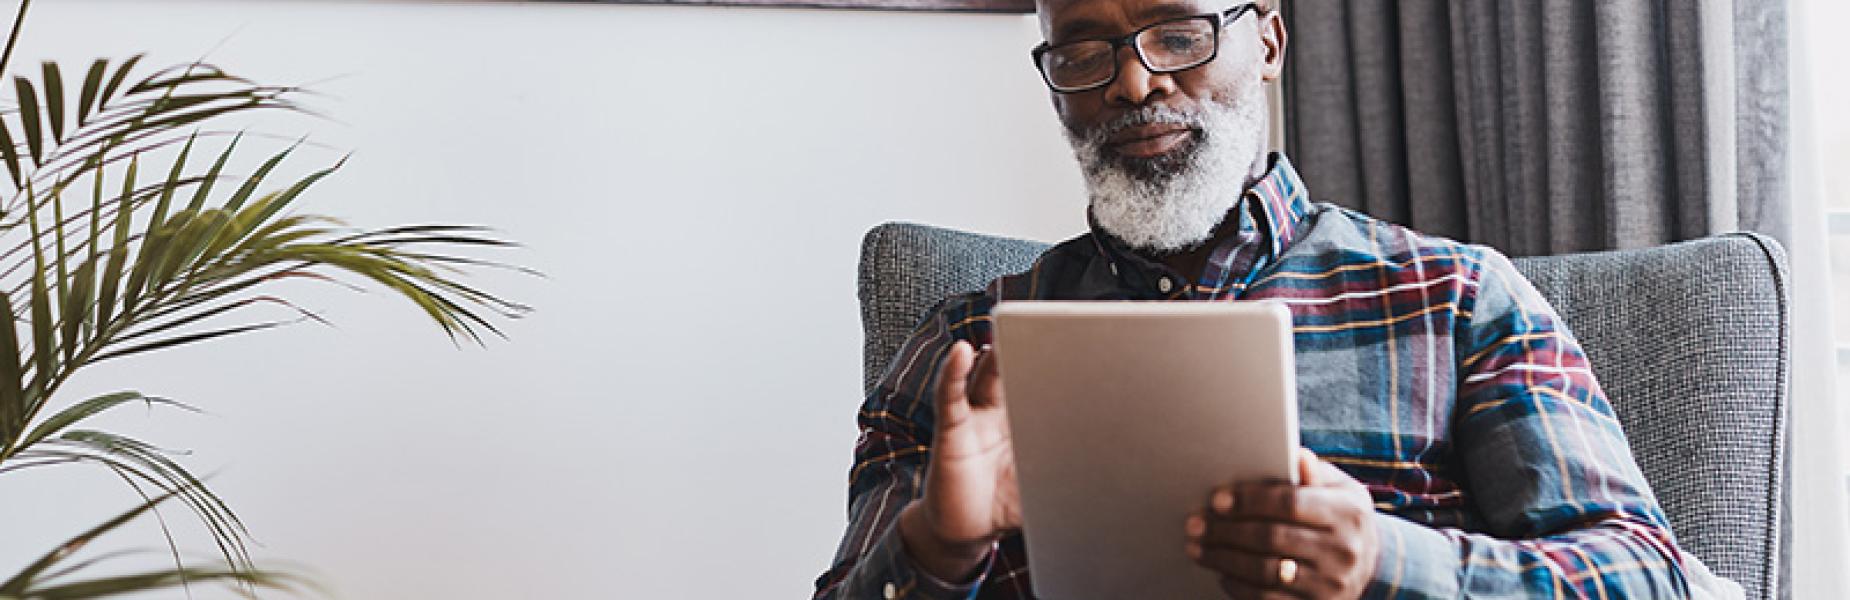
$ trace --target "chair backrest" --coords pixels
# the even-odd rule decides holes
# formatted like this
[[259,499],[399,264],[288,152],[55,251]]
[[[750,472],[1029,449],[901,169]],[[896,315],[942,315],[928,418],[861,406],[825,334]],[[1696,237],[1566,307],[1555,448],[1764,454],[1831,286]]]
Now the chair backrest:
[[[1752,234],[1728,234],[1647,249],[1516,259],[1515,264],[1556,308],[1583,346],[1626,431],[1637,460],[1669,516],[1682,545],[1720,575],[1740,583],[1751,598],[1778,598],[1788,576],[1785,512],[1787,483],[1786,423],[1789,316],[1784,252],[1772,239]],[[981,289],[990,279],[1027,269],[1048,244],[903,223],[887,223],[870,230],[864,237],[859,274],[867,388],[875,383],[891,357],[927,311],[947,295]]]

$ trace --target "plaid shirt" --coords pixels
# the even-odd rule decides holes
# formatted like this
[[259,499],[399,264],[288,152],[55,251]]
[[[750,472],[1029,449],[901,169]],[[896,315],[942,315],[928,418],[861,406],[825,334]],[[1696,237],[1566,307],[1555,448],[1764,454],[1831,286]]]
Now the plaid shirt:
[[983,292],[950,297],[919,325],[859,412],[860,434],[850,475],[849,523],[831,568],[818,579],[816,598],[1031,598],[1030,571],[1020,534],[1000,539],[976,582],[955,586],[922,572],[909,560],[895,524],[900,509],[919,495],[933,430],[935,370],[953,340],[991,341],[990,309],[1000,300],[1276,300],[1293,312],[1302,444],[1367,486],[1375,502],[1381,554],[1366,598],[1537,597],[1687,597],[1681,553],[1578,343],[1536,289],[1496,250],[1423,235],[1328,204],[1311,204],[1289,161],[1277,155],[1269,173],[1246,193],[1236,209],[1241,233],[1215,249],[1205,271],[1189,278],[1137,253],[1098,229],[1048,250],[1029,271],[995,280]]

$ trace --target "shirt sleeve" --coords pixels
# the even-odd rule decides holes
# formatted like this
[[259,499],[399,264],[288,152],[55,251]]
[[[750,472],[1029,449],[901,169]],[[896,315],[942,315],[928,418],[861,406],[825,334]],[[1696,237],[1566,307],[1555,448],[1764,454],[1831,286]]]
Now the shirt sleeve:
[[1535,597],[1688,598],[1689,589],[1671,529],[1632,455],[1620,426],[1578,343],[1538,291],[1498,252],[1480,247],[1482,254],[1466,314],[1457,335],[1459,381],[1454,420],[1455,453],[1468,481],[1468,503],[1485,520],[1484,532],[1428,527],[1392,514],[1376,514],[1382,552],[1367,598]]
[[934,407],[932,402],[938,367],[953,342],[964,338],[980,344],[988,341],[986,301],[975,295],[955,297],[942,303],[915,330],[891,362],[886,374],[864,401],[857,418],[860,429],[849,479],[849,521],[830,569],[817,579],[815,599],[911,598],[932,599],[974,598],[994,561],[995,548],[972,582],[944,582],[919,569],[907,554],[896,524],[900,511],[919,496],[933,434]]

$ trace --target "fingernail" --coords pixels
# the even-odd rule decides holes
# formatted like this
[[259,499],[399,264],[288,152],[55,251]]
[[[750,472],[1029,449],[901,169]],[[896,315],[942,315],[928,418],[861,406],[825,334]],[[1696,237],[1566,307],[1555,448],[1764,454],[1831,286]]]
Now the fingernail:
[[1234,499],[1232,493],[1228,490],[1223,488],[1215,491],[1211,499],[1211,505],[1214,510],[1219,513],[1224,514],[1230,513],[1233,509]]
[[1201,556],[1202,550],[1200,545],[1195,543],[1189,543],[1185,545],[1185,554],[1192,560],[1199,560]]
[[1198,515],[1192,515],[1185,521],[1185,531],[1189,538],[1198,538],[1204,534],[1206,525],[1204,519]]

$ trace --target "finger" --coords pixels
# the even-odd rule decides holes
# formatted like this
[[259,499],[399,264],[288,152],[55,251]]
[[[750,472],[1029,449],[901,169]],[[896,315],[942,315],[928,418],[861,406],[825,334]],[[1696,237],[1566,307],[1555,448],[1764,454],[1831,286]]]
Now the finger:
[[1309,449],[1300,449],[1300,485],[1308,487],[1356,487],[1365,488],[1365,486],[1348,473],[1329,461],[1323,460]]
[[1229,485],[1217,486],[1210,492],[1207,503],[1209,508],[1214,514],[1223,515],[1232,514],[1236,503],[1236,499],[1233,486]]
[[1201,542],[1208,529],[1208,522],[1206,516],[1199,512],[1188,514],[1184,522],[1184,530],[1185,538],[1188,542],[1197,544]]
[[1346,513],[1353,512],[1352,499],[1346,489],[1331,487],[1303,487],[1282,483],[1248,483],[1234,485],[1231,490],[1235,510],[1219,513],[1225,517],[1238,519],[1280,521],[1321,528],[1330,528],[1347,521]]
[[952,344],[941,363],[939,370],[936,403],[938,422],[946,426],[959,423],[968,418],[970,412],[966,392],[968,377],[972,367],[973,351],[968,342],[960,340]]
[[1002,404],[1003,398],[997,353],[993,351],[993,347],[986,345],[978,351],[975,360],[975,365],[970,376],[968,395],[971,405],[977,407],[988,407]]
[[1309,576],[1307,566],[1299,562],[1292,585],[1287,586],[1280,579],[1282,561],[1280,557],[1257,554],[1224,548],[1205,547],[1197,560],[1197,563],[1251,589],[1278,592],[1291,592]]
[[1309,449],[1300,447],[1297,453],[1298,484],[1304,486],[1316,486],[1322,484],[1322,480],[1326,474],[1318,467],[1323,463],[1315,453]]
[[1332,544],[1329,530],[1276,521],[1244,520],[1218,518],[1206,520],[1201,534],[1192,539],[1204,547],[1222,547],[1264,555],[1295,558],[1305,562],[1313,562],[1319,556],[1324,555]]
[[1221,577],[1219,581],[1222,589],[1228,598],[1242,600],[1252,599],[1261,600],[1279,600],[1293,599],[1301,597],[1289,592],[1280,590],[1273,590],[1251,585],[1230,577]]

